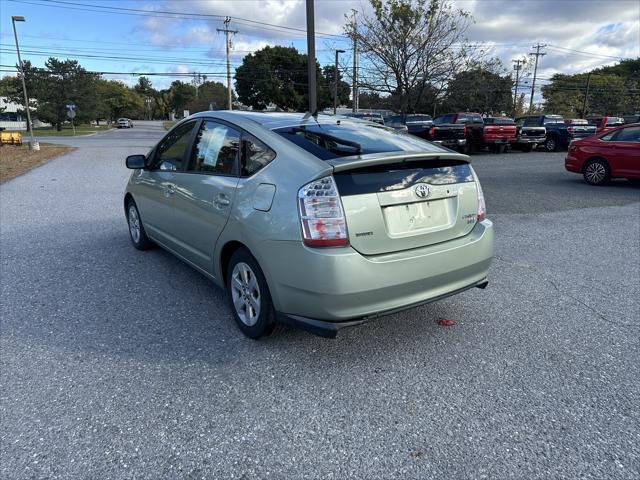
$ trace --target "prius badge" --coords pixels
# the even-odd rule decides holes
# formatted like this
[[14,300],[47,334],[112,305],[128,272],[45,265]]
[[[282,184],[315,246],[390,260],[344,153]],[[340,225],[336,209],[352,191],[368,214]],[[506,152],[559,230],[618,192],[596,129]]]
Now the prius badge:
[[415,188],[414,190],[417,196],[421,198],[425,198],[429,196],[431,192],[429,186],[425,184],[418,184]]

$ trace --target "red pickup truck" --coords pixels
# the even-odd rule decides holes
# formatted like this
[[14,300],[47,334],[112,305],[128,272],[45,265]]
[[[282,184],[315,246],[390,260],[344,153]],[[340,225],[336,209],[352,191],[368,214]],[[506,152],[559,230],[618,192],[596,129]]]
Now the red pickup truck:
[[514,142],[516,137],[516,126],[512,118],[490,117],[484,118],[479,113],[463,112],[457,113],[450,113],[437,118],[434,124],[440,123],[443,124],[461,124],[465,126],[466,138],[465,153],[471,153],[476,150],[488,147],[492,152],[501,153],[505,151],[510,143]]

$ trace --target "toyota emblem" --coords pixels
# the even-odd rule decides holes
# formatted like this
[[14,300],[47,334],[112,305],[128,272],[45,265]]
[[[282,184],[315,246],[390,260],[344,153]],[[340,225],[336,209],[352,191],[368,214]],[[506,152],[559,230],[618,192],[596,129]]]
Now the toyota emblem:
[[415,192],[417,196],[421,198],[425,198],[429,196],[430,194],[430,189],[428,185],[424,184],[420,184],[415,187]]

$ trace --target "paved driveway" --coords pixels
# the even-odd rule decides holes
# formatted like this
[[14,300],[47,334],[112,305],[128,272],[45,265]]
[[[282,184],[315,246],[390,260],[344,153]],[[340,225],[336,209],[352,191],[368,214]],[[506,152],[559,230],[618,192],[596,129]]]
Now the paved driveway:
[[[0,478],[188,478],[539,479],[636,479],[640,477],[640,190],[621,182],[602,188],[587,187],[579,177],[563,172],[562,154],[479,155],[474,158],[499,238],[490,286],[345,331],[331,341],[293,330],[257,343],[239,335],[220,293],[203,277],[161,250],[138,252],[129,245],[122,207],[122,192],[128,174],[122,163],[127,154],[144,152],[164,134],[160,124],[137,124],[135,128],[73,140],[78,150],[1,186],[2,322],[0,336]],[[456,319],[454,327],[438,327],[438,318]]]

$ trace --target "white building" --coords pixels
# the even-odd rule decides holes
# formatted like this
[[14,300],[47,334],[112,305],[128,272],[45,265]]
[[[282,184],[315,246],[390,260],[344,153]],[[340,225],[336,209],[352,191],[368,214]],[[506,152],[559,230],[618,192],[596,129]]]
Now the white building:
[[[8,130],[19,130],[26,131],[26,117],[18,111],[23,109],[23,105],[12,102],[6,97],[0,97],[0,126]],[[37,119],[33,119],[33,123],[34,128],[49,126],[51,125],[49,124],[41,122]]]

